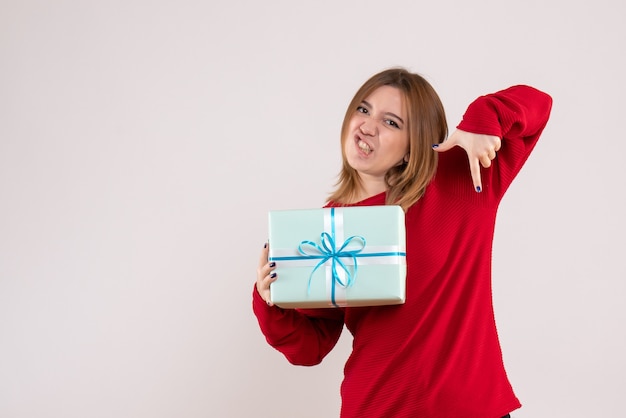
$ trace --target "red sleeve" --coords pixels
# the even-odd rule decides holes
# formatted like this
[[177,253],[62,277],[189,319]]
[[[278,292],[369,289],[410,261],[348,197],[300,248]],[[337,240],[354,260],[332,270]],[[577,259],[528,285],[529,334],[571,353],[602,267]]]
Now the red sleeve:
[[[550,96],[530,86],[518,85],[501,91],[480,97],[470,104],[457,128],[469,132],[480,134],[496,135],[502,139],[502,146],[490,168],[481,168],[481,177],[483,185],[483,197],[487,194],[496,200],[500,200],[515,177],[519,172],[536,144],[548,120],[552,105],[552,100]],[[460,150],[449,151],[440,156],[441,169],[448,174],[452,174],[460,180],[454,187],[465,193],[473,192],[466,152]]]
[[282,353],[291,364],[309,366],[319,364],[337,343],[343,329],[343,309],[335,308],[302,310],[292,309],[285,309],[275,306],[269,307],[258,293],[255,286],[253,290],[253,309],[262,332],[270,345]]
[[530,86],[519,85],[494,93],[479,97],[469,106],[457,128],[465,131],[482,134],[496,135],[502,138],[537,138],[547,123],[552,105],[552,100],[550,96]]

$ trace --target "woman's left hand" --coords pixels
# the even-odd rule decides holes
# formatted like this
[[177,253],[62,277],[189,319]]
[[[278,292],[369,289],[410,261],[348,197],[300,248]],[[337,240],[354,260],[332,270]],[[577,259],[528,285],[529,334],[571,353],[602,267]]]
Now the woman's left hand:
[[501,146],[501,139],[496,136],[471,133],[457,129],[453,133],[447,140],[437,146],[433,147],[437,152],[443,152],[447,151],[455,146],[461,146],[466,152],[468,157],[472,179],[476,192],[482,191],[482,185],[480,171],[480,165],[486,168],[491,167],[491,162],[496,156],[496,152],[500,150]]

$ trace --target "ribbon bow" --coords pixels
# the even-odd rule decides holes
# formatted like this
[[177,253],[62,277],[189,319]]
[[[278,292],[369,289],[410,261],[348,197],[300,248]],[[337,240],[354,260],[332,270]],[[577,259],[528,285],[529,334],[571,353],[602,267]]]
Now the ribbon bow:
[[[320,239],[321,246],[311,241],[305,240],[300,243],[298,247],[299,253],[308,258],[319,258],[321,259],[313,269],[309,277],[308,288],[310,292],[311,282],[315,271],[329,260],[332,260],[331,267],[332,280],[331,291],[331,301],[334,306],[337,306],[335,302],[335,289],[336,285],[346,288],[352,285],[356,277],[358,267],[357,260],[357,254],[365,248],[366,242],[364,237],[355,235],[347,238],[339,248],[337,248],[333,228],[332,235],[326,232],[322,232]],[[349,269],[340,258],[344,258],[349,257],[353,259],[354,265],[354,274],[351,273]],[[352,241],[360,241],[360,248],[347,250],[346,248]],[[347,278],[344,283],[338,271],[338,265],[345,273]],[[312,254],[308,252],[305,247],[310,247],[319,254]]]

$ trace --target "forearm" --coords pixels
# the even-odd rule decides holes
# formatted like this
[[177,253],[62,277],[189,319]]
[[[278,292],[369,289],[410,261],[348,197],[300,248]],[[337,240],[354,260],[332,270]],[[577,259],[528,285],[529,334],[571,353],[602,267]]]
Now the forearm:
[[[467,154],[451,150],[440,155],[438,173],[440,187],[449,188],[452,193],[469,194],[469,181],[473,180],[475,186],[480,178],[482,199],[490,198],[499,201],[524,164],[534,148],[548,120],[552,104],[552,97],[532,87],[520,85],[480,97],[469,105],[456,132],[437,149],[445,151],[455,145],[461,145]],[[501,140],[494,148],[495,153],[484,154],[491,160],[486,166],[484,159],[480,161],[480,143],[472,142],[482,135],[495,136]],[[459,131],[478,135],[472,141],[461,144],[462,135],[455,135]],[[476,158],[483,166],[477,169]],[[467,167],[468,157],[470,161],[470,173]]]
[[547,123],[550,114],[552,103],[551,97],[545,93],[532,87],[523,85],[517,85],[498,92],[479,97],[468,108],[457,128],[470,132],[481,134],[495,135],[501,138],[526,138],[538,137]]
[[270,345],[282,353],[292,364],[303,365],[312,365],[319,364],[326,355],[330,352],[337,342],[343,329],[342,313],[338,310],[331,308],[325,309],[325,317],[310,316],[293,309],[282,309],[275,306],[269,307],[254,288],[253,293],[253,309],[262,332]]

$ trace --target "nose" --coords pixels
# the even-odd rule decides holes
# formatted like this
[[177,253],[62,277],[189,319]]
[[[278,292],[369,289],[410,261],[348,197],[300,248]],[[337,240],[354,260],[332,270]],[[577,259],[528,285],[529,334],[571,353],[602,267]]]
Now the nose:
[[360,128],[361,132],[365,135],[371,136],[376,134],[376,128],[374,123],[369,121],[365,121],[361,124]]

